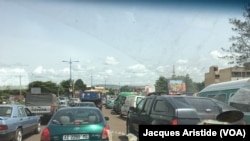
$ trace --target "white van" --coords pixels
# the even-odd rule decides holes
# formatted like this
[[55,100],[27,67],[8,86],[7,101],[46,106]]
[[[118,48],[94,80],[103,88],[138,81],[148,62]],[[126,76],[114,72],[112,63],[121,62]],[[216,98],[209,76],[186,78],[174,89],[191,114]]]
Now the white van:
[[146,96],[131,95],[130,96],[126,96],[126,99],[124,104],[122,105],[120,114],[121,118],[123,116],[127,116],[128,114],[129,108],[132,107],[136,107],[136,106],[140,100],[141,100]]

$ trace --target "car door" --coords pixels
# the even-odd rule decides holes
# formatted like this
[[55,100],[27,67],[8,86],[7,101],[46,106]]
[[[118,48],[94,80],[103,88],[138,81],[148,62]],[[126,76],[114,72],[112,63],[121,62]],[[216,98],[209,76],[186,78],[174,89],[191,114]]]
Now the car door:
[[20,123],[21,124],[23,129],[23,133],[24,135],[28,133],[29,133],[28,126],[29,128],[29,123],[28,118],[26,114],[25,109],[23,106],[18,106],[18,119]]
[[25,108],[25,110],[28,120],[28,124],[27,131],[28,129],[31,133],[34,128],[35,126],[36,128],[37,122],[38,124],[37,117],[33,114],[32,114],[30,110],[27,108]]
[[141,100],[135,108],[135,110],[131,111],[130,110],[129,117],[129,123],[133,131],[137,132],[138,134],[139,129],[139,125],[141,118],[140,116],[143,109],[144,104],[145,100],[142,100],[142,102]]
[[146,98],[148,99],[142,99],[138,104],[136,107],[136,112],[133,123],[133,127],[136,133],[139,133],[139,125],[147,125],[151,124],[152,119],[151,119],[150,115],[150,111],[152,99],[150,98]]

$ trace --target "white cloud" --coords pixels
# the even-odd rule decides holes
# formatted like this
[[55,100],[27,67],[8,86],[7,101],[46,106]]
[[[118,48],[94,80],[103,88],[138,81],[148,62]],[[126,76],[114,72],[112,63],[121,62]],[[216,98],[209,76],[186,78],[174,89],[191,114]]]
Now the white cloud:
[[166,70],[165,69],[163,66],[160,66],[156,68],[157,72],[162,73]]
[[105,62],[105,64],[110,65],[115,65],[120,63],[113,57],[107,56]]
[[218,58],[223,56],[220,52],[216,51],[211,51],[210,54],[213,58],[218,60],[220,59]]
[[132,66],[131,66],[127,69],[131,72],[137,73],[146,72],[147,70],[147,68],[142,64],[137,64]]
[[106,74],[111,75],[113,74],[113,72],[110,68],[109,70],[105,70]]
[[188,60],[179,59],[178,61],[177,59],[177,63],[180,64],[184,64],[188,63]]
[[44,70],[42,66],[40,66],[38,67],[34,70],[35,75],[36,74],[41,74],[45,71]]

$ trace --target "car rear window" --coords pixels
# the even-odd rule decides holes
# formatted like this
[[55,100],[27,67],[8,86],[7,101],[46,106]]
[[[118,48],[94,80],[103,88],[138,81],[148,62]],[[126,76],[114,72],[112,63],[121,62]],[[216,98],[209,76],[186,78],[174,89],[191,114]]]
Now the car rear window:
[[197,98],[193,98],[189,97],[185,98],[181,97],[176,97],[175,99],[174,97],[174,102],[177,107],[180,108],[192,108],[196,109],[197,112],[202,113],[207,112],[214,113],[218,113],[220,112],[220,108],[216,103],[209,99]]
[[95,124],[103,122],[103,115],[97,109],[87,108],[68,108],[70,109],[65,109],[58,111],[54,117],[53,116],[52,122],[55,124],[69,125],[88,124]]

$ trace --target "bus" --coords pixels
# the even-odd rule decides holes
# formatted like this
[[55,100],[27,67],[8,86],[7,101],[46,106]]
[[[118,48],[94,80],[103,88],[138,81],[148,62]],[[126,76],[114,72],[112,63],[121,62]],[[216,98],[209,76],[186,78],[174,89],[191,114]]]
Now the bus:
[[101,91],[98,89],[92,89],[88,90],[83,91],[85,92],[80,93],[79,97],[81,102],[94,102],[97,107],[101,110],[102,110],[102,104],[103,106],[102,102],[102,99],[103,95],[102,91]]
[[249,79],[233,80],[235,81],[224,82],[213,84],[210,85],[204,88],[204,89],[197,93],[197,96],[204,97],[208,97],[216,99],[221,101],[231,106],[236,108],[241,111],[244,112],[244,118],[247,124],[250,124],[250,79],[248,78]]

